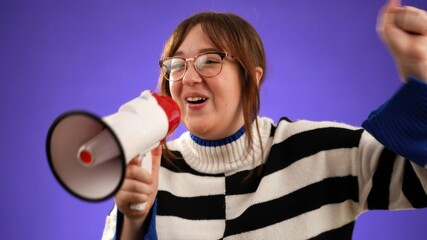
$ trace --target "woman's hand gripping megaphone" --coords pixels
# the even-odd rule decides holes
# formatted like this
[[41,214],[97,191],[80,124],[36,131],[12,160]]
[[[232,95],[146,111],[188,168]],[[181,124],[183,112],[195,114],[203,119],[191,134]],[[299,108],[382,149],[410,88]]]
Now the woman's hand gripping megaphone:
[[140,225],[143,223],[154,202],[158,188],[158,180],[162,147],[158,146],[150,152],[146,154],[143,158],[139,157],[134,158],[126,167],[126,175],[123,183],[120,189],[115,196],[115,200],[118,210],[123,213],[125,217],[125,221]]

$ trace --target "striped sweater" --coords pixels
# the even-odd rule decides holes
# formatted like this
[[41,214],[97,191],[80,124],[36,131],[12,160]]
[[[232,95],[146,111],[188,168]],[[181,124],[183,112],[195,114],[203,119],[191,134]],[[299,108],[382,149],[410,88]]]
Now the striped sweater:
[[[260,118],[261,136],[265,156],[261,157],[261,148],[259,144],[255,144],[252,152],[248,155],[244,134],[236,140],[217,146],[212,142],[204,142],[186,133],[176,140],[169,143],[169,147],[186,160],[174,160],[175,167],[163,160],[160,172],[159,191],[157,197],[156,228],[159,239],[342,239],[351,239],[352,232],[357,216],[369,209],[398,209],[426,206],[426,194],[423,188],[427,181],[427,171],[408,161],[385,148],[364,130],[333,122],[288,121],[284,118],[276,126],[268,118]],[[250,176],[251,169],[256,169]],[[260,139],[255,138],[255,143]]]
[[[427,182],[427,171],[387,150],[365,131],[337,123],[300,121],[294,123],[282,119],[276,127],[269,119],[260,118],[262,141],[266,156],[261,157],[261,148],[257,144],[251,154],[247,156],[247,148],[244,136],[228,144],[217,146],[198,145],[187,133],[169,146],[180,153],[185,160],[175,162],[179,170],[165,162],[161,170],[158,197],[156,223],[157,231],[159,239],[351,239],[352,232],[356,217],[367,209],[395,209],[425,206],[425,192],[420,181]],[[248,170],[256,169],[250,177]]]
[[[364,129],[333,122],[315,122],[302,120],[293,122],[283,118],[275,125],[271,119],[259,117],[260,137],[256,133],[252,146],[247,146],[246,136],[241,128],[235,135],[220,141],[205,141],[187,133],[168,144],[169,148],[184,159],[174,161],[174,166],[163,160],[161,165],[157,201],[153,207],[150,231],[160,239],[351,239],[355,221],[360,214],[369,209],[398,209],[427,207],[427,171],[418,165],[391,151]],[[103,239],[108,239],[119,231],[123,216],[114,209],[108,217]]]

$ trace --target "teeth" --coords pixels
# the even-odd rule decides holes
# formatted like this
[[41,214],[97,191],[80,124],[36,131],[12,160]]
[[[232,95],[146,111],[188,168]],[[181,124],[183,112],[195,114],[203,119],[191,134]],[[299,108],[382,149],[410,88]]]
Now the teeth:
[[205,98],[199,97],[188,97],[186,100],[190,102],[194,102],[207,100]]

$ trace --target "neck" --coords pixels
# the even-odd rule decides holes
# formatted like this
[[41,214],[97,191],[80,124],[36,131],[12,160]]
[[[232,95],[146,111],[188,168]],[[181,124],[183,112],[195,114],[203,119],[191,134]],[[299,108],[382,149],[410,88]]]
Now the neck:
[[245,131],[244,125],[236,132],[230,136],[227,137],[222,139],[216,140],[206,140],[199,137],[191,133],[190,134],[191,139],[196,143],[199,145],[204,146],[210,146],[214,147],[221,146],[231,143],[237,140],[244,135]]
[[[169,145],[171,150],[179,150],[187,163],[192,168],[199,172],[211,174],[226,173],[251,169],[263,163],[266,153],[261,150],[261,144],[266,150],[271,142],[270,136],[271,132],[272,120],[265,118],[258,119],[260,131],[260,135],[254,133],[252,145],[248,146],[245,128],[241,128],[235,133],[228,137],[217,140],[206,140],[187,132],[178,139]],[[255,122],[251,127],[252,132],[257,133]]]

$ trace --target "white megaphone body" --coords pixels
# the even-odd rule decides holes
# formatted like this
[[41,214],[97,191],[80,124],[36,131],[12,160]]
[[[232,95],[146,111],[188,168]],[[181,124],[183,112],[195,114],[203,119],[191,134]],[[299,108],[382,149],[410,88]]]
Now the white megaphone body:
[[[120,188],[125,176],[126,165],[135,157],[139,155],[149,157],[142,160],[148,170],[151,171],[151,154],[146,154],[156,147],[170,134],[175,130],[180,121],[180,113],[179,108],[173,100],[166,96],[162,96],[150,91],[143,91],[140,96],[126,103],[120,107],[117,113],[101,118],[93,114],[82,111],[72,111],[64,113],[55,120],[49,130],[46,146],[49,164],[56,178],[68,192],[81,199],[91,201],[100,201],[112,197]],[[143,209],[142,205],[132,207]]]

